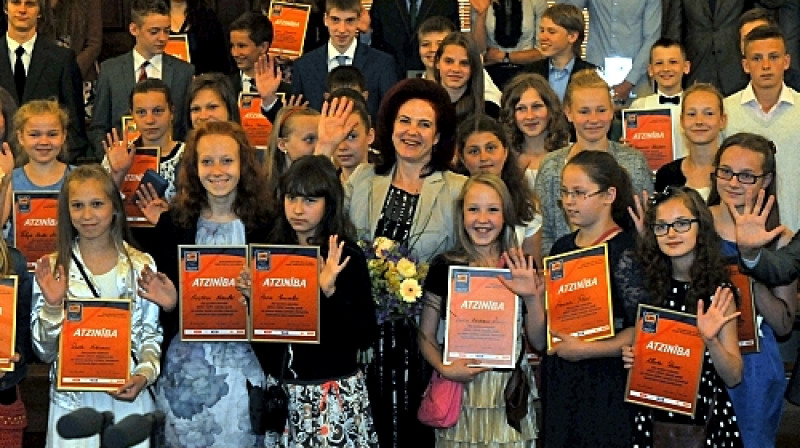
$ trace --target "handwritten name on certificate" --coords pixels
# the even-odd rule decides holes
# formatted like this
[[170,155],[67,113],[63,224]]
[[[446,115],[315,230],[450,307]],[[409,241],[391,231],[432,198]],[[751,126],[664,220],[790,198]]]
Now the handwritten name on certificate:
[[[249,142],[252,146],[267,147],[269,143],[269,138],[272,128],[272,123],[262,114],[261,110],[262,100],[258,93],[252,93],[240,92],[238,101],[241,123]],[[283,99],[279,97],[279,102]]]
[[179,245],[179,277],[180,335],[182,341],[248,341],[248,319],[246,306],[241,302],[242,294],[235,288],[235,280],[246,265],[247,257],[247,246],[223,246]]
[[136,191],[139,186],[144,173],[149,169],[159,173],[159,161],[160,149],[157,147],[140,147],[136,149],[133,161],[130,168],[124,178],[120,190],[124,196],[125,210],[128,222],[131,226],[142,227],[153,227],[145,217],[141,210],[136,203]]
[[251,310],[252,320],[251,342],[279,342],[320,343],[320,294],[318,278],[319,272],[319,248],[306,246],[250,245],[250,266],[252,285]]
[[757,322],[752,283],[750,277],[740,272],[737,265],[730,265],[730,278],[738,293],[738,311],[741,313],[737,319],[737,331],[739,342],[740,354],[756,353],[760,351],[760,340],[757,331]]
[[65,304],[65,318],[59,342],[57,389],[62,390],[112,391],[125,384],[129,378],[131,367],[131,300],[101,298],[97,299],[81,300],[68,299]]
[[611,303],[607,245],[603,244],[545,258],[544,263],[546,269],[545,278],[548,339],[548,350],[561,340],[552,336],[551,331],[568,334],[585,341],[597,340],[614,336],[613,313]]
[[476,360],[476,365],[501,368],[513,368],[515,363],[518,331],[517,318],[519,311],[519,299],[496,278],[501,274],[510,280],[510,271],[506,269],[483,268],[451,266],[449,272],[445,343],[443,362],[449,364],[458,359]]
[[622,111],[622,119],[624,131],[624,137],[627,144],[641,151],[645,156],[652,171],[657,171],[661,166],[674,160],[675,156],[675,135],[673,137],[672,110],[668,108],[647,110],[643,109],[628,109]]
[[[14,363],[10,360],[16,351],[15,347],[16,339],[16,314],[18,277],[14,275],[0,277],[0,371],[14,371]],[[22,325],[28,325],[24,321]]]
[[277,2],[272,2],[269,11],[269,17],[273,24],[274,36],[268,51],[271,55],[280,55],[293,57],[297,57],[303,54],[304,41],[307,30],[310,13],[310,5],[299,3]]
[[695,316],[645,305],[639,305],[633,347],[634,361],[628,375],[625,397],[625,401],[677,413],[694,416],[705,350],[705,345],[697,329]]
[[56,248],[57,228],[58,191],[15,191],[13,195],[13,217],[15,246],[24,256],[27,262],[28,269],[32,271],[35,267],[35,262],[43,256],[54,252]]

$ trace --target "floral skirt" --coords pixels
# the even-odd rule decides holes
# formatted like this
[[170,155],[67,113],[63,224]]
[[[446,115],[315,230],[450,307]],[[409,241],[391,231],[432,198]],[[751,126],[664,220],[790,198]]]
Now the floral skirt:
[[531,393],[528,399],[528,414],[521,424],[522,433],[518,432],[507,423],[503,391],[507,382],[511,375],[511,371],[497,371],[493,370],[478,374],[473,381],[465,385],[462,397],[462,407],[457,424],[451,428],[436,430],[436,448],[458,448],[475,447],[498,448],[534,448],[537,434],[534,401],[538,395],[535,384],[531,384]]
[[[337,447],[360,448],[378,448],[378,441],[373,422],[363,373],[358,372],[351,376],[322,383],[292,383],[285,386],[289,396],[289,417],[286,430],[279,441],[273,441],[268,433],[265,447]],[[268,378],[268,383],[274,383],[274,378]]]

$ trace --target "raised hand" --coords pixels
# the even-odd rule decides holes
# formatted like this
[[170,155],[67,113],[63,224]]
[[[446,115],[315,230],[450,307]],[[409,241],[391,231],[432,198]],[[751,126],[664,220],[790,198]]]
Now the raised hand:
[[344,268],[350,260],[349,256],[340,262],[345,242],[338,242],[338,235],[331,235],[329,238],[329,247],[328,254],[323,266],[320,271],[319,280],[320,287],[327,298],[335,293],[335,281],[339,274]]
[[152,224],[157,224],[161,213],[168,211],[169,207],[168,203],[163,199],[159,198],[155,188],[149,183],[140,185],[136,193],[137,198],[135,202],[147,220]]
[[305,101],[302,93],[297,95],[291,95],[285,103],[285,107],[299,107],[301,108],[308,107],[309,103],[306,99]]
[[352,112],[353,108],[353,101],[345,97],[338,97],[328,101],[323,102],[318,128],[318,141],[315,150],[315,154],[324,155],[328,157],[332,156],[334,152],[340,143],[345,140],[350,133],[359,123],[359,117]]
[[107,133],[106,140],[102,142],[103,147],[110,167],[112,177],[119,188],[122,183],[134,160],[136,151],[134,146],[129,144],[120,138],[115,127],[111,133]]
[[158,305],[166,311],[170,311],[175,308],[177,301],[177,292],[175,286],[169,278],[163,273],[153,271],[151,267],[146,264],[140,275],[138,282],[139,290],[138,295]]
[[46,302],[49,306],[56,307],[61,307],[66,296],[67,286],[67,279],[65,273],[64,266],[58,266],[58,269],[54,271],[51,265],[50,256],[47,255],[42,257],[37,261],[34,275]]
[[697,327],[704,341],[707,344],[718,336],[720,331],[725,324],[737,318],[741,313],[737,311],[731,314],[725,315],[726,310],[733,304],[735,310],[734,295],[729,287],[717,287],[708,311],[704,311],[704,302],[701,298],[697,304]]
[[525,256],[521,249],[512,249],[502,255],[506,265],[510,268],[512,279],[508,280],[503,276],[497,276],[501,283],[515,294],[523,298],[532,296],[539,298],[543,297],[544,293],[544,281],[536,270],[536,265],[532,256]]
[[492,2],[492,0],[470,0],[470,4],[473,10],[480,16],[482,16],[486,14],[490,5]]
[[647,209],[647,205],[649,200],[647,191],[643,190],[641,194],[641,198],[637,195],[633,196],[634,203],[634,207],[628,207],[628,212],[632,219],[636,229],[639,235],[643,235],[645,230],[644,223],[645,216]]
[[262,103],[267,106],[276,100],[276,95],[282,79],[282,72],[275,62],[275,58],[265,54],[258,58],[254,65],[254,78],[259,95],[262,99]]
[[725,202],[735,222],[736,242],[741,255],[745,258],[752,259],[756,257],[759,250],[781,235],[785,228],[781,225],[770,231],[766,231],[766,221],[775,201],[774,196],[770,196],[764,205],[764,201],[766,194],[762,188],[758,193],[757,198],[753,201],[752,192],[748,191],[745,194],[745,205],[741,212],[732,204]]
[[13,151],[8,143],[4,142],[2,145],[2,149],[0,152],[0,170],[2,170],[3,174],[9,177],[9,180],[12,172],[15,166],[14,155]]

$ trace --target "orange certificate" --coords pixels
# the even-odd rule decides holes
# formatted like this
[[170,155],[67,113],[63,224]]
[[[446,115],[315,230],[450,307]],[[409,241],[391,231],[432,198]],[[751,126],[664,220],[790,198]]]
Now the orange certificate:
[[217,246],[179,245],[179,275],[180,335],[182,341],[248,341],[247,325],[248,321],[247,310],[241,301],[242,294],[235,289],[235,281],[247,263],[247,246]]
[[269,49],[269,54],[280,56],[300,57],[303,53],[303,48],[310,12],[311,5],[297,3],[272,2],[269,11],[269,17],[273,25],[274,37]]
[[140,184],[143,175],[149,169],[159,173],[159,157],[160,151],[158,147],[138,147],[136,151],[132,164],[122,183],[120,190],[124,196],[125,208],[128,223],[132,226],[137,227],[153,227],[153,225],[149,222],[136,204],[136,191]]
[[675,149],[672,122],[672,111],[666,107],[665,109],[642,110],[630,109],[622,111],[622,119],[624,130],[624,137],[627,144],[643,152],[648,162],[650,169],[655,172],[663,165],[672,161],[675,157],[674,153]]
[[269,142],[269,137],[272,130],[272,124],[261,112],[262,98],[256,93],[251,93],[241,92],[238,100],[241,123],[250,144],[255,147],[267,147]]
[[127,300],[101,298],[103,299],[76,300],[68,299],[66,303],[65,317],[59,342],[57,389],[65,390],[112,391],[125,384],[129,378],[131,367],[131,302]]
[[122,122],[123,138],[124,140],[129,146],[134,144],[135,141],[139,138],[141,134],[132,116],[126,116],[121,117]]
[[250,269],[253,288],[251,301],[252,311],[252,342],[277,342],[320,343],[320,294],[318,278],[319,266],[319,248],[304,246],[250,245]]
[[447,365],[458,359],[476,360],[476,365],[500,368],[513,368],[516,360],[517,346],[519,302],[518,297],[500,283],[497,277],[501,275],[510,279],[510,271],[506,269],[482,268],[451,266],[449,272],[445,343],[443,362]]
[[15,347],[16,323],[17,285],[18,277],[15,275],[0,277],[0,371],[14,371],[14,364],[10,359],[16,351]]
[[551,331],[569,334],[585,341],[597,340],[614,336],[613,313],[611,304],[607,246],[604,242],[600,245],[545,258],[544,263],[546,270],[545,276],[548,343],[548,350],[561,339],[551,336]]
[[750,277],[740,272],[737,265],[731,265],[730,277],[731,281],[737,289],[738,293],[738,310],[741,314],[737,319],[737,330],[739,341],[739,346],[741,354],[755,353],[760,351],[760,346],[756,322],[757,323],[752,284]]
[[191,63],[188,40],[187,34],[171,34],[164,49],[165,53],[188,63]]
[[28,269],[32,271],[35,267],[35,262],[43,256],[54,252],[56,248],[58,191],[14,191],[13,196],[14,205],[13,214],[14,236],[15,247],[26,257]]
[[705,350],[705,345],[697,329],[695,316],[639,304],[633,349],[634,353],[634,361],[628,375],[625,397],[626,401],[650,407],[693,416],[695,412]]

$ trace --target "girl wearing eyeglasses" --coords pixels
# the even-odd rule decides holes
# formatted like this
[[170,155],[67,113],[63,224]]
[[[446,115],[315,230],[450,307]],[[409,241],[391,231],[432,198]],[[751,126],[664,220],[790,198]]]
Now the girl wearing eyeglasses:
[[[697,407],[694,417],[637,406],[635,411],[633,446],[650,447],[664,436],[654,428],[653,421],[705,427],[705,447],[741,447],[740,433],[735,412],[726,388],[736,386],[742,378],[742,357],[739,350],[736,326],[736,304],[730,287],[720,287],[729,281],[725,260],[720,251],[721,241],[715,230],[712,215],[695,189],[684,187],[667,187],[664,192],[655,195],[646,213],[638,252],[644,268],[644,279],[651,294],[651,304],[672,310],[696,314],[698,330],[705,343],[706,350],[698,394]],[[634,357],[632,348],[626,345],[622,350],[625,367],[629,369]]]
[[[783,364],[776,340],[776,335],[783,336],[791,332],[796,310],[797,281],[781,286],[771,288],[754,280],[752,290],[757,317],[757,324],[760,352],[743,355],[744,365],[742,383],[729,391],[739,422],[745,447],[774,446],[783,407],[783,395],[786,384]],[[759,134],[739,133],[726,138],[714,161],[715,171],[709,202],[716,229],[722,240],[723,255],[734,265],[737,261],[737,253],[735,223],[730,208],[742,212],[745,206],[745,193],[751,192],[754,197],[762,188],[768,196],[776,196],[775,159],[775,145]],[[772,230],[780,225],[778,206],[776,202],[767,217],[766,228]],[[793,233],[785,229],[782,234],[766,247],[773,249],[787,245]]]

